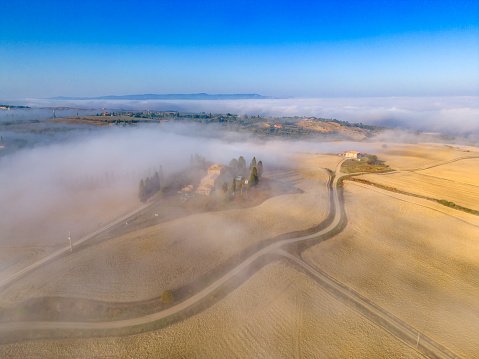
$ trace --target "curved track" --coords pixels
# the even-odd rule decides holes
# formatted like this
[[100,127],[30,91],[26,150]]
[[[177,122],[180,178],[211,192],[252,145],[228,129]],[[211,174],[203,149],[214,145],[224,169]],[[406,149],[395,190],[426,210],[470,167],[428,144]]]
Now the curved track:
[[[115,329],[146,324],[163,319],[172,315],[180,312],[206,297],[216,289],[232,278],[265,254],[273,253],[283,245],[304,240],[315,238],[329,232],[335,228],[339,223],[341,215],[340,211],[336,211],[333,221],[328,227],[316,233],[301,237],[281,240],[262,249],[252,255],[226,274],[199,292],[182,302],[165,310],[145,316],[123,320],[104,322],[48,322],[44,321],[32,322],[24,322],[0,323],[0,331],[5,330],[38,329]],[[337,175],[333,183],[334,193],[335,191],[334,200],[335,208],[339,208],[340,205],[339,196],[337,192],[337,184],[341,162],[337,166],[336,173]],[[42,263],[36,264],[26,268],[30,270]],[[65,248],[62,253],[70,248]],[[15,279],[15,274],[12,279]]]
[[[355,309],[388,331],[408,342],[411,346],[415,345],[428,356],[440,358],[459,358],[453,353],[394,316],[325,273],[312,267],[302,260],[284,251],[281,247],[287,244],[316,238],[332,231],[340,224],[342,211],[340,210],[341,204],[337,186],[338,180],[345,174],[339,174],[342,161],[337,165],[335,178],[333,182],[334,218],[331,224],[318,232],[306,236],[281,240],[266,247],[253,254],[233,269],[220,278],[189,298],[178,304],[162,311],[140,317],[114,321],[100,322],[57,322],[45,321],[0,323],[0,333],[21,330],[59,330],[63,329],[84,330],[101,330],[116,329],[148,324],[181,312],[205,298],[218,288],[265,254],[278,254],[304,268],[316,278],[324,286],[332,290],[334,294],[347,299],[354,304]],[[48,260],[69,250],[67,247],[32,265],[19,272],[0,283],[2,285],[35,268]],[[96,234],[126,219],[129,216],[125,216],[94,233],[77,241],[75,245],[82,243]],[[134,214],[147,206],[146,205],[129,214]]]

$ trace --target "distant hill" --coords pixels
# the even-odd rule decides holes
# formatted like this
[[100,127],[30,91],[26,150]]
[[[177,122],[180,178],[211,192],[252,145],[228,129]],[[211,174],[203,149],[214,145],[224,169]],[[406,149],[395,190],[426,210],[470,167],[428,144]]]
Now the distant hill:
[[[48,98],[52,100],[230,100],[253,99],[279,99],[280,97],[264,96],[257,94],[215,94],[213,95],[205,93],[198,93],[194,94],[151,94],[129,95],[116,96],[112,95],[108,96],[92,97],[63,97],[63,96]],[[291,98],[289,97],[281,97],[282,98]]]

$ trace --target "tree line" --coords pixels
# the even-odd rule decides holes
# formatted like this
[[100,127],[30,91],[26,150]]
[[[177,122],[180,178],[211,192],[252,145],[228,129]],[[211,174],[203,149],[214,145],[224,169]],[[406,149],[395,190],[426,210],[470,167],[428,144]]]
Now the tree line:
[[246,166],[246,161],[242,155],[238,159],[234,158],[229,163],[230,168],[232,168],[235,175],[232,182],[231,187],[231,193],[235,191],[237,183],[236,182],[236,176],[240,175],[246,178],[249,173],[248,187],[253,187],[257,185],[261,176],[263,172],[263,164],[261,160],[257,162],[254,156],[248,168]]
[[[139,193],[138,195],[141,202],[145,202],[155,194],[161,190],[160,174],[157,170],[151,178],[147,176],[144,180],[141,178],[139,185]],[[160,165],[160,173],[162,169]]]

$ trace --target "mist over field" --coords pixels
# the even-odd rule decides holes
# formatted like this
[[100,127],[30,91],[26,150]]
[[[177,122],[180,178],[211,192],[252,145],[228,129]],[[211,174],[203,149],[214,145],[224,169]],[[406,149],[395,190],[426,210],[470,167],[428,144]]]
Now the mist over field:
[[0,39],[0,358],[426,358],[478,358],[479,349],[479,9],[475,0],[360,1],[107,1],[29,1],[7,0],[1,2]]
[[160,164],[167,176],[189,165],[190,156],[197,153],[216,163],[228,164],[233,157],[244,156],[248,163],[253,156],[262,159],[266,168],[291,166],[289,155],[298,152],[326,152],[330,150],[344,150],[346,145],[337,146],[303,141],[281,141],[273,140],[265,142],[242,134],[220,131],[216,127],[189,123],[166,123],[135,127],[119,128],[115,127],[72,131],[58,134],[54,137],[43,137],[31,147],[0,157],[0,201],[2,205],[0,209],[0,245],[40,245],[65,244],[68,231],[72,231],[76,238],[103,225],[128,209],[141,205],[137,197],[139,180],[158,171]]
[[325,118],[332,118],[357,123],[361,122],[366,124],[430,132],[468,136],[479,136],[479,98],[475,96],[456,96],[452,97],[394,97],[316,98],[266,99],[256,100],[164,100],[137,101],[97,100],[54,100],[28,99],[22,102],[32,106],[64,106],[88,108],[119,108],[131,110],[156,110],[190,112],[234,113],[239,115],[284,116],[311,116]]
[[[30,235],[41,227],[48,236],[46,242],[55,243],[67,232],[67,227],[78,229],[86,222],[92,222],[91,217],[79,219],[69,218],[69,223],[59,224],[54,229],[50,223],[55,213],[66,214],[60,208],[69,208],[80,199],[95,213],[95,201],[103,197],[94,192],[100,190],[112,199],[116,190],[127,203],[135,201],[139,178],[163,166],[164,170],[171,173],[187,165],[190,155],[197,153],[214,162],[228,164],[231,158],[243,155],[248,160],[254,156],[261,157],[268,167],[284,165],[292,152],[335,153],[349,149],[347,144],[338,145],[311,141],[284,141],[259,139],[243,134],[224,131],[214,125],[204,125],[189,123],[166,123],[159,125],[143,125],[136,128],[94,128],[83,125],[40,123],[39,128],[46,130],[46,134],[30,132],[2,132],[6,139],[19,141],[27,140],[30,147],[0,158],[0,181],[3,189],[0,193],[0,201],[5,204],[0,211],[0,224],[4,229],[0,235],[1,243],[13,238],[22,243],[36,243],[37,239]],[[434,98],[273,99],[261,100],[168,101],[30,100],[26,105],[43,107],[24,110],[1,111],[2,121],[44,119],[52,116],[52,110],[45,106],[55,106],[91,108],[87,110],[70,109],[57,111],[59,116],[99,112],[101,106],[113,109],[123,108],[139,110],[174,110],[182,112],[196,112],[231,113],[268,116],[313,116],[425,131],[460,134],[474,141],[479,138],[479,106],[474,97]],[[396,130],[389,130],[370,140],[402,142],[428,141],[427,134],[421,137]],[[354,147],[359,150],[364,150],[357,142]],[[21,223],[31,223],[27,227]]]
[[[40,122],[37,127],[47,132],[1,132],[10,141],[28,141],[29,147],[18,152],[0,157],[0,201],[4,204],[0,210],[0,226],[4,229],[0,235],[0,242],[38,243],[39,238],[31,235],[42,229],[43,236],[40,242],[55,243],[63,240],[68,229],[78,230],[87,223],[92,230],[109,219],[104,219],[92,226],[99,211],[110,211],[96,204],[104,200],[113,208],[123,201],[127,207],[137,200],[136,193],[139,179],[162,165],[165,171],[171,173],[187,165],[191,154],[198,153],[214,162],[228,164],[231,158],[243,155],[248,161],[254,156],[261,157],[267,167],[284,166],[293,152],[334,153],[349,149],[347,142],[339,145],[310,141],[287,141],[258,139],[242,133],[227,132],[214,125],[204,125],[189,123],[166,123],[154,125],[144,125],[134,128],[92,128],[91,126]],[[479,139],[479,105],[476,97],[434,97],[424,98],[391,97],[385,98],[264,99],[258,100],[183,100],[155,101],[45,100],[31,99],[24,104],[35,108],[0,112],[0,121],[43,120],[52,116],[51,106],[76,107],[55,112],[60,116],[101,112],[103,107],[108,109],[159,110],[173,110],[183,112],[230,113],[267,116],[311,116],[423,131],[458,134],[474,142]],[[428,134],[419,136],[399,130],[389,130],[370,140],[386,142],[428,142]],[[88,208],[89,215],[74,217],[80,208]],[[350,146],[362,151],[364,147],[359,143]],[[57,221],[54,227],[52,219]]]

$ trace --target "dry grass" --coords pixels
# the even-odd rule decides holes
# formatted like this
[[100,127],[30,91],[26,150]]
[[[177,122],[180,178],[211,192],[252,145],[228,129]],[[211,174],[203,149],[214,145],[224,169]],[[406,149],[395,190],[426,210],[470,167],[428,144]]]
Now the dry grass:
[[381,185],[394,188],[408,192],[425,196],[441,200],[451,201],[461,206],[475,210],[479,210],[479,186],[476,186],[435,177],[426,176],[419,173],[401,172],[382,175],[371,174],[363,175],[358,177]]
[[[130,212],[141,205],[138,200],[135,192],[124,188],[109,189],[105,188],[92,191],[84,190],[65,194],[65,198],[49,199],[48,205],[40,203],[31,203],[32,210],[28,207],[23,208],[22,213],[9,212],[13,208],[7,205],[0,207],[0,242],[2,246],[0,250],[0,276],[7,276],[46,256],[54,250],[68,246],[68,234],[71,230],[72,241],[75,241],[90,233],[104,226],[115,219]],[[16,199],[7,197],[7,201]]]
[[479,226],[461,220],[471,215],[460,213],[456,218],[446,211],[454,211],[445,207],[443,211],[435,210],[438,204],[415,198],[410,202],[410,197],[384,191],[359,184],[346,182],[345,189],[348,224],[345,230],[337,236],[306,251],[303,256],[308,261],[359,292],[377,304],[462,357],[474,357],[479,351],[479,258],[477,254],[479,250]]
[[320,168],[326,168],[332,171],[335,171],[337,165],[343,158],[335,155],[307,154],[303,154],[299,155],[293,156],[293,160],[299,163],[302,168],[308,168],[312,170]]
[[452,181],[459,183],[467,184],[477,186],[479,187],[479,159],[470,159],[462,160],[455,162],[436,167],[431,168],[426,170],[419,171],[418,173],[430,176],[437,177]]
[[341,172],[351,174],[349,173],[365,172],[369,172],[373,173],[390,171],[389,167],[382,163],[374,164],[369,164],[365,161],[350,160],[346,160],[341,167]]
[[308,121],[299,122],[298,126],[309,130],[313,130],[322,133],[340,132],[342,135],[350,137],[351,139],[360,141],[365,139],[369,137],[371,133],[371,130],[362,129],[358,127],[347,127],[340,124],[332,122],[312,121],[306,120]]
[[14,271],[18,268],[24,266],[25,264],[33,261],[40,257],[44,256],[52,250],[51,248],[42,246],[38,247],[28,246],[16,247],[4,246],[0,246],[0,272],[6,273],[7,272]]
[[479,155],[479,149],[471,147],[467,149],[469,152],[456,148],[447,147],[440,144],[401,144],[379,143],[361,143],[361,147],[367,149],[368,153],[376,154],[381,161],[385,161],[390,167],[396,170],[405,170],[422,168],[428,166],[462,157]]
[[[307,250],[304,258],[462,357],[474,357],[479,350],[479,241],[479,218],[432,202],[346,181],[345,190],[348,225],[342,233]],[[309,276],[285,263],[277,262],[265,267],[225,298],[199,314],[160,330],[123,337],[28,341],[0,346],[1,357],[244,357],[420,357],[414,350],[323,291]],[[158,296],[166,289],[173,289],[195,280],[249,246],[279,234],[312,227],[326,217],[329,207],[329,196],[326,188],[327,176],[320,166],[334,170],[341,157],[303,155],[297,158],[302,169],[269,173],[300,188],[304,193],[274,197],[253,208],[197,214],[136,231],[83,250],[40,269],[2,291],[1,305],[10,305],[28,298],[50,295],[87,297],[91,299],[123,301],[140,300]],[[466,155],[461,150],[429,145],[401,145],[384,149],[380,144],[367,144],[378,157],[397,169],[422,167]]]
[[163,329],[141,334],[122,337],[29,341],[0,346],[0,357],[96,357],[147,358],[170,357],[212,358],[218,357],[265,358],[321,357],[328,358],[350,357],[361,358],[383,357],[396,358],[416,358],[421,356],[408,346],[323,291],[310,277],[282,262],[276,262],[263,268],[240,287],[218,303],[201,313]]
[[0,301],[5,307],[29,298],[48,296],[77,297],[118,302],[141,300],[159,296],[166,289],[174,289],[198,280],[202,275],[212,270],[243,250],[262,241],[291,231],[307,229],[317,225],[327,217],[329,208],[329,195],[326,185],[328,177],[325,171],[313,166],[302,171],[290,171],[282,174],[283,180],[292,182],[305,193],[279,196],[268,200],[256,207],[243,209],[198,214],[135,231],[99,244],[68,256],[25,276],[22,280],[9,286],[3,291]]

